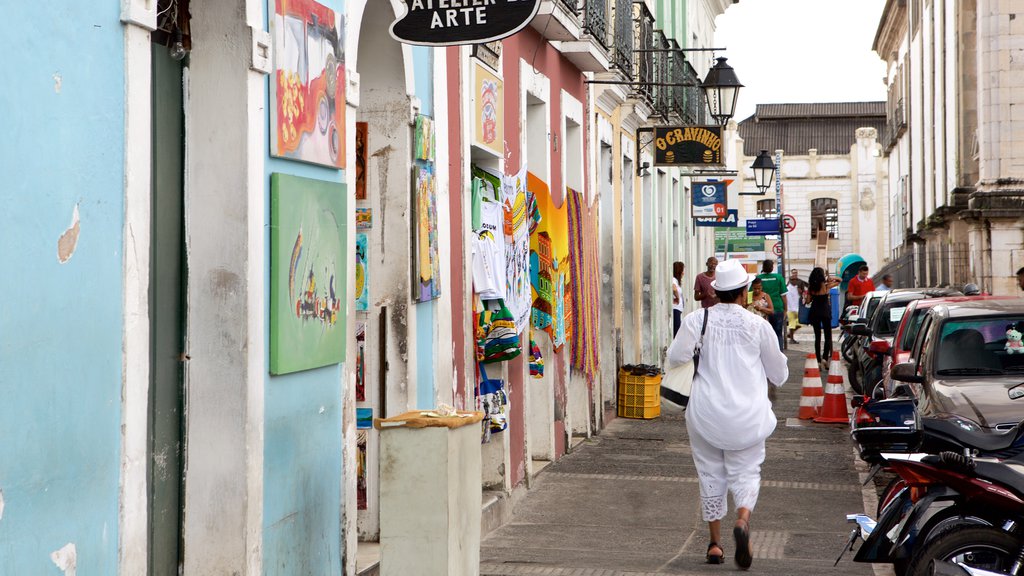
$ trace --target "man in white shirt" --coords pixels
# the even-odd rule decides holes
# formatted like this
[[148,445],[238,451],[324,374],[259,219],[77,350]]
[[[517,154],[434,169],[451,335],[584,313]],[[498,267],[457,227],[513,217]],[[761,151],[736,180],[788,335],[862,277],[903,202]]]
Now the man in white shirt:
[[879,286],[874,290],[877,292],[885,292],[891,290],[893,285],[893,277],[889,274],[885,274],[882,278]]
[[[774,430],[777,423],[764,384],[780,386],[787,380],[789,373],[785,355],[779,350],[777,336],[769,323],[745,309],[747,288],[753,276],[747,273],[738,260],[725,260],[717,268],[713,287],[721,303],[687,315],[667,352],[668,365],[684,364],[693,360],[696,345],[700,342],[699,363],[694,374],[686,417],[686,422],[692,455],[700,480],[702,516],[709,526],[710,540],[706,558],[709,563],[721,563],[724,556],[721,542],[721,520],[727,513],[726,491],[732,492],[738,516],[732,532],[736,541],[735,562],[742,568],[748,568],[752,562],[749,531],[749,518],[758,498],[760,483],[760,469],[765,457],[765,440]],[[701,336],[706,313],[707,324]]]
[[797,269],[790,270],[790,277],[787,286],[786,300],[787,308],[788,330],[788,338],[790,343],[796,344],[795,333],[800,327],[799,320],[799,307],[806,289],[806,283],[800,279]]

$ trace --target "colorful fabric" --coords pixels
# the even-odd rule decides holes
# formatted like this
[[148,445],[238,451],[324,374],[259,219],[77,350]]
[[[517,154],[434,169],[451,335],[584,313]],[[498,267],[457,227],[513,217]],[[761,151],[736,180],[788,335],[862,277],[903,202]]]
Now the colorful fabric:
[[527,173],[527,189],[532,192],[535,198],[540,219],[534,233],[530,234],[530,269],[532,289],[532,303],[531,324],[534,329],[547,332],[552,341],[555,353],[560,351],[568,336],[565,318],[571,316],[571,303],[569,297],[570,273],[569,269],[567,204],[563,202],[556,206],[547,184],[531,173]]
[[478,321],[478,333],[477,360],[481,363],[490,363],[506,361],[516,357],[521,353],[520,339],[515,329],[515,324],[510,312],[501,299],[484,302]]
[[538,345],[537,345],[532,336],[532,332],[531,330],[530,345],[530,357],[529,368],[531,377],[536,378],[542,378],[544,373],[544,360]]
[[504,212],[506,297],[505,302],[514,318],[517,332],[521,333],[528,328],[532,304],[530,277],[530,240],[527,213],[526,175],[525,168],[517,174],[510,176],[505,176],[503,180],[502,197]]
[[579,370],[589,379],[594,379],[598,365],[598,324],[599,302],[596,211],[591,210],[582,194],[572,189],[567,189],[568,208],[569,256],[571,306],[572,313],[567,318],[571,340],[571,366]]

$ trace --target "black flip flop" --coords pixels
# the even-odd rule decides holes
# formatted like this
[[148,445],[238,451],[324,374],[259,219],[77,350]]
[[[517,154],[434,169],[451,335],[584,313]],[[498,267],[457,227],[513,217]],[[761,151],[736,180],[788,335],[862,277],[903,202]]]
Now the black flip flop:
[[722,549],[720,545],[716,542],[711,542],[708,546],[706,557],[706,562],[709,564],[722,564],[724,561],[724,549],[722,555],[713,555],[710,553],[713,548],[717,547],[720,549]]
[[743,527],[734,527],[733,533],[736,544],[736,550],[734,558],[737,566],[744,570],[748,569],[752,563],[752,557],[750,549],[749,524],[745,521]]

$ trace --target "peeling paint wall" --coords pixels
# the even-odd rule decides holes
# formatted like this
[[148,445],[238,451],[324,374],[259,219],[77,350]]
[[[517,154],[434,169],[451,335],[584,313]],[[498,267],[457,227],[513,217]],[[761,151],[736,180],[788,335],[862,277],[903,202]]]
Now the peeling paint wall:
[[[5,272],[0,278],[0,381],[0,455],[0,575],[75,574],[117,574],[119,470],[122,374],[122,307],[124,180],[124,34],[117,1],[84,0],[60,6],[31,2],[5,2],[0,20],[0,46],[9,55],[2,67],[6,81],[0,97],[6,137],[0,143],[0,164],[5,176],[0,194],[6,211],[0,231],[0,252]],[[50,554],[73,542],[78,560],[56,565]]]

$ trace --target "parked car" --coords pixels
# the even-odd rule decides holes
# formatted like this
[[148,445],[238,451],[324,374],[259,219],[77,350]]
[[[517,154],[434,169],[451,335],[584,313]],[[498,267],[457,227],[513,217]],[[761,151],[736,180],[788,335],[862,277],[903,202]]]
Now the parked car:
[[867,326],[881,298],[886,292],[873,291],[866,294],[855,312],[850,312],[848,316],[848,323],[840,327],[841,332],[839,348],[841,357],[846,365],[851,387],[859,394],[863,394],[860,378],[856,370],[856,358],[854,349],[862,345],[863,336],[854,333],[854,328],[858,326]]
[[[851,349],[853,359],[847,372],[856,373],[861,393],[874,396],[876,387],[880,388],[877,393],[881,396],[881,385],[883,378],[883,363],[891,348],[896,332],[907,306],[911,302],[927,298],[963,295],[957,290],[940,288],[897,289],[882,293],[881,297],[875,299],[874,311],[870,315],[869,323],[856,325],[851,328],[851,333],[861,338]],[[854,376],[849,376],[853,387]]]
[[1024,375],[1024,352],[1019,352],[1020,333],[1024,331],[1024,299],[990,300],[935,305],[924,315],[909,361],[894,365],[890,374],[894,380],[908,384],[911,392],[918,400],[918,408],[922,417],[956,416],[961,427],[993,432],[1011,429],[1021,422],[1021,408],[1008,394],[1009,390],[1020,384]]
[[883,357],[881,396],[888,398],[894,395],[894,381],[890,376],[892,366],[911,360],[911,352],[925,315],[932,307],[944,304],[954,304],[973,301],[1014,299],[1013,297],[1005,296],[976,295],[971,296],[958,296],[920,299],[909,302],[900,322],[895,336],[892,341],[889,353]]

